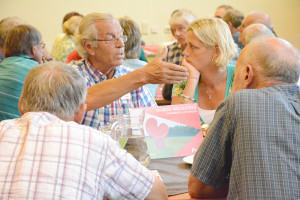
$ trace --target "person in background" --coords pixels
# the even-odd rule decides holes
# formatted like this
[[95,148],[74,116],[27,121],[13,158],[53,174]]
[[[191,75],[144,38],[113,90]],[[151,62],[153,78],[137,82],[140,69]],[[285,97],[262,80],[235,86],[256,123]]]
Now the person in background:
[[210,124],[217,108],[225,98],[229,95],[233,80],[233,75],[235,68],[233,65],[229,65],[229,61],[236,55],[237,50],[237,46],[234,42],[227,24],[222,19],[216,18],[201,18],[196,20],[188,27],[186,39],[187,45],[183,53],[185,61],[183,65],[189,69],[189,75],[188,80],[174,86],[173,91],[172,104],[196,103],[198,104],[200,117],[202,124]]
[[19,18],[17,17],[9,17],[2,19],[0,22],[0,63],[5,57],[4,58],[5,51],[4,49],[5,45],[5,41],[10,30],[16,26],[18,25],[25,24],[25,22]]
[[229,5],[222,5],[218,6],[214,14],[214,17],[219,18],[223,18],[223,17],[225,14],[229,9],[233,9],[233,7]]
[[35,28],[29,25],[18,25],[11,30],[7,36],[5,44],[5,58],[0,64],[0,121],[7,119],[17,118],[21,116],[18,109],[18,103],[22,90],[25,77],[30,69],[34,68],[34,67],[43,62],[43,53],[45,45],[42,41],[42,37],[39,31]]
[[274,30],[273,25],[271,21],[271,19],[269,15],[268,14],[257,11],[253,11],[248,15],[246,16],[242,22],[242,23],[238,28],[239,33],[240,31],[240,36],[239,40],[241,43],[243,35],[242,37],[242,35],[245,28],[250,25],[255,23],[259,23],[263,24],[269,28],[277,38],[277,35]]
[[[73,37],[75,33],[78,28],[83,16],[78,13],[72,13],[74,12],[70,13],[74,15],[67,14],[64,18],[63,27],[63,33],[57,36],[53,45],[51,54],[56,61],[65,62],[66,62],[68,54],[69,55],[74,49],[75,51],[75,45],[73,39]],[[66,17],[70,16],[69,17],[69,18]]]
[[[178,64],[176,65],[181,65],[183,57],[182,53],[186,47],[186,41],[187,29],[190,23],[192,23],[195,19],[196,21],[196,17],[191,11],[184,9],[179,9],[172,12],[169,22],[169,23],[171,30],[173,36],[175,37],[176,41],[171,44],[167,46],[168,50],[168,52],[165,58],[164,57],[164,61],[171,63]],[[164,85],[162,93],[164,99],[168,100],[172,100],[172,91],[173,85],[171,84],[166,84],[168,85]]]
[[153,61],[144,67],[133,71],[123,66],[122,65],[124,57],[124,44],[127,40],[127,36],[123,36],[123,31],[118,21],[114,19],[112,15],[103,13],[92,13],[84,17],[79,27],[78,32],[75,37],[75,41],[78,51],[84,59],[71,63],[72,66],[78,69],[81,74],[85,78],[88,89],[87,103],[88,108],[83,121],[84,124],[98,129],[102,125],[106,125],[110,120],[112,115],[118,114],[118,110],[123,104],[126,107],[134,107],[155,106],[156,104],[149,91],[144,85],[150,83],[167,83],[178,82],[187,77],[186,68],[172,64],[160,62],[164,54],[159,56]]
[[243,47],[242,42],[241,44],[238,40],[240,35],[240,32],[236,29],[241,25],[243,18],[244,20],[244,15],[240,11],[233,9],[229,9],[225,14],[222,19],[226,22],[229,28],[235,43],[236,43],[241,50]]
[[229,199],[298,199],[300,195],[300,170],[299,166],[300,154],[299,150],[300,140],[300,88],[296,85],[300,72],[300,59],[299,52],[287,41],[277,38],[267,38],[252,41],[244,47],[238,59],[232,93],[219,107],[212,124],[203,142],[195,155],[188,186],[190,196],[194,198],[210,198],[225,197]]
[[252,41],[257,39],[268,38],[274,38],[275,36],[271,30],[263,24],[255,23],[256,24],[252,24],[246,27],[243,32],[242,42],[244,46],[245,46]]
[[23,117],[12,120],[5,120],[0,123],[0,153],[1,165],[0,186],[1,190],[0,199],[116,199],[167,199],[166,189],[160,179],[152,174],[148,169],[143,166],[125,150],[120,148],[118,143],[113,141],[111,137],[89,127],[77,124],[81,122],[86,108],[85,102],[87,91],[85,80],[77,70],[62,63],[49,62],[38,66],[29,71],[24,84],[24,88],[20,100],[19,107]]
[[[143,67],[148,63],[140,60],[139,59],[141,51],[141,35],[140,30],[138,24],[131,19],[127,17],[119,18],[119,22],[123,30],[123,34],[127,36],[127,40],[125,43],[125,58],[123,62],[123,65],[130,68],[134,70]],[[150,84],[146,85],[150,92],[153,98],[155,98],[156,91],[158,87],[158,84]]]

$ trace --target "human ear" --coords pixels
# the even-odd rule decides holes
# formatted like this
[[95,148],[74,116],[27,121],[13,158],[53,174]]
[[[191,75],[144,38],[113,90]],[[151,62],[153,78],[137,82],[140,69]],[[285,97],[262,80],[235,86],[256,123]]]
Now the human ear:
[[23,115],[23,111],[21,109],[21,104],[22,96],[20,96],[18,103],[18,109],[20,114]]
[[83,40],[83,46],[85,50],[86,50],[88,54],[93,55],[95,55],[94,46],[87,40]]
[[85,114],[87,107],[88,106],[84,103],[80,105],[78,110],[77,111],[74,116],[74,121],[79,124],[81,124]]
[[254,75],[252,66],[251,65],[247,65],[245,68],[245,73],[243,77],[244,87],[245,88],[249,88],[252,83],[253,83],[253,79]]

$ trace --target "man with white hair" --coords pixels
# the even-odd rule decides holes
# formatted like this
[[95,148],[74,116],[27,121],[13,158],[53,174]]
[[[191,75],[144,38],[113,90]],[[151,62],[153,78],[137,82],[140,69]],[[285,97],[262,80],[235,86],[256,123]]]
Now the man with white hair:
[[[172,43],[167,46],[168,50],[168,52],[165,58],[164,57],[164,61],[171,63],[178,64],[176,65],[181,65],[183,57],[184,57],[182,53],[186,47],[188,45],[186,44],[187,30],[188,26],[195,20],[196,20],[196,16],[189,10],[185,9],[180,9],[173,11],[169,20],[169,24],[171,29],[172,34],[176,40],[176,41]],[[168,84],[164,86],[163,91],[163,97],[168,100],[171,100],[173,84]]]
[[[87,100],[90,105],[88,105],[88,111],[84,117],[83,124],[99,129],[100,126],[105,125],[110,122],[111,116],[118,114],[118,110],[122,109],[124,113],[128,107],[137,107],[156,106],[155,102],[147,88],[143,86],[148,83],[177,82],[187,77],[186,68],[161,62],[163,55],[158,56],[158,58],[144,67],[131,72],[132,70],[122,65],[124,57],[124,43],[127,39],[127,35],[123,35],[123,31],[118,21],[112,15],[103,13],[92,13],[85,16],[80,24],[77,34],[75,36],[75,42],[78,52],[84,59],[73,62],[72,66],[76,67],[85,79],[88,87],[91,87]],[[106,104],[102,109],[97,103],[97,99],[108,99]],[[106,84],[106,88],[98,84],[110,80],[111,85]],[[109,94],[105,97],[103,94]],[[116,78],[120,79],[113,81]],[[115,100],[112,103],[111,99]],[[100,89],[96,86],[99,85]]]
[[248,26],[244,29],[242,39],[242,44],[245,46],[252,41],[257,39],[268,38],[274,38],[275,36],[271,30],[266,26],[263,24],[256,23]]
[[86,82],[77,70],[62,63],[49,63],[38,66],[29,71],[25,81],[19,104],[20,113],[24,116],[17,119],[5,120],[0,123],[0,158],[1,162],[0,169],[0,199],[95,199],[99,200],[104,198],[117,200],[122,199],[167,199],[166,190],[162,182],[125,150],[120,148],[118,143],[109,136],[89,127],[77,124],[82,121],[86,108],[85,100],[87,95]]
[[271,19],[269,15],[265,13],[257,11],[254,11],[247,15],[242,22],[242,23],[238,28],[239,33],[240,31],[240,36],[239,40],[240,42],[242,41],[242,37],[244,29],[248,26],[255,23],[259,23],[263,24],[269,28],[277,38],[277,35],[274,30],[273,25],[271,21]]
[[252,41],[242,50],[237,62],[232,94],[220,105],[205,139],[198,150],[195,156],[189,180],[189,193],[192,197],[205,198],[226,197],[230,199],[298,199],[300,195],[300,170],[299,166],[300,156],[299,146],[300,142],[300,88],[296,85],[300,72],[300,59],[299,52],[287,41],[277,38],[268,38]]

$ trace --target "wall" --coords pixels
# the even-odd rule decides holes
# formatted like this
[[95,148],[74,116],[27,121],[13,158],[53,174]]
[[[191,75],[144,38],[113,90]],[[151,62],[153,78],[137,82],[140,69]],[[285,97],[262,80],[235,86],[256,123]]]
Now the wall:
[[[246,15],[252,10],[256,10],[268,13],[271,17],[275,30],[279,36],[287,40],[300,50],[300,13],[299,15],[300,4],[300,0],[253,0],[249,1],[237,0],[211,0],[207,1],[203,0],[128,0],[113,0],[109,1],[97,0],[0,0],[0,6],[1,10],[0,15],[0,19],[10,16],[17,16],[23,19],[28,23],[34,26],[40,30],[47,45],[50,50],[57,34],[62,33],[61,22],[63,17],[67,12],[76,11],[85,15],[91,12],[106,12],[111,13],[117,18],[127,15],[140,24],[147,24],[149,29],[149,34],[143,36],[143,40],[149,45],[154,45],[159,44],[172,38],[171,34],[165,34],[164,30],[168,25],[168,20],[172,11],[179,8],[185,8],[193,11],[199,17],[212,16],[217,6],[223,4],[229,4],[242,12]],[[151,34],[151,28],[157,29],[157,34]]]

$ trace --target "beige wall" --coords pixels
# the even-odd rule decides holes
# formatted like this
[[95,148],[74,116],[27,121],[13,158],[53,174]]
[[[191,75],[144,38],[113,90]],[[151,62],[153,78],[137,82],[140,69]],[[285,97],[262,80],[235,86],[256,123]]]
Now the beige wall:
[[[164,34],[164,28],[168,26],[168,20],[171,12],[176,9],[181,8],[191,9],[198,17],[212,16],[217,6],[221,4],[229,4],[241,11],[246,15],[253,10],[263,11],[270,15],[274,25],[275,30],[279,36],[287,40],[300,49],[300,0],[253,0],[249,1],[237,0],[182,0],[95,0],[0,0],[0,19],[10,16],[17,16],[23,19],[28,23],[34,26],[40,30],[49,49],[50,49],[57,34],[61,33],[61,22],[64,15],[68,12],[73,11],[77,11],[85,15],[91,12],[107,12],[111,13],[117,18],[127,15],[140,24],[148,24],[149,31],[149,35],[143,35],[143,40],[149,45],[154,45],[159,44],[171,38],[170,34]],[[157,29],[157,34],[151,34],[151,28]]]

